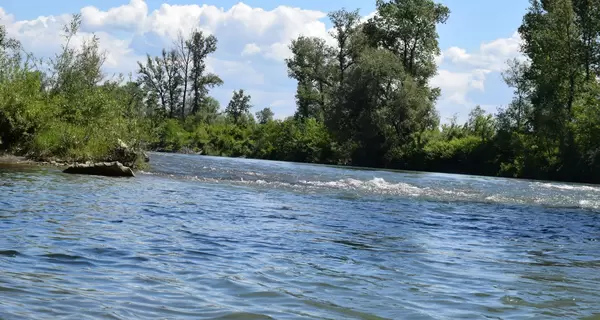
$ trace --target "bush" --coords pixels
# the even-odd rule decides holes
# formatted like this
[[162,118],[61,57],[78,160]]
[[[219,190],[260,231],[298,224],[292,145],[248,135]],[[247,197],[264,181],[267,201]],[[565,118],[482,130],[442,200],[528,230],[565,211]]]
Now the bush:
[[160,125],[158,129],[158,137],[159,141],[155,147],[161,150],[173,152],[181,151],[185,147],[189,147],[190,134],[182,128],[178,120],[172,119],[168,119]]

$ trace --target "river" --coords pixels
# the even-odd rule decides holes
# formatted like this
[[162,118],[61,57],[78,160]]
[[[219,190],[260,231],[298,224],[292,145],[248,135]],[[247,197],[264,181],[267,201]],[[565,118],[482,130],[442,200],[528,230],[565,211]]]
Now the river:
[[151,167],[134,178],[108,178],[62,174],[57,168],[29,166],[0,166],[0,319],[494,319],[600,319],[600,186],[428,173],[396,172],[253,160],[153,153]]

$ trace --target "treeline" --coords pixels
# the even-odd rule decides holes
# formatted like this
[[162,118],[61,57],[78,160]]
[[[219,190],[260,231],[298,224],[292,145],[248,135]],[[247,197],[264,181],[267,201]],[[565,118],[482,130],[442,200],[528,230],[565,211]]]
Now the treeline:
[[198,31],[183,34],[157,57],[150,56],[140,63],[135,78],[104,80],[101,70],[104,55],[98,51],[97,38],[90,39],[79,48],[71,48],[69,39],[75,35],[80,22],[78,15],[67,28],[64,50],[49,61],[36,61],[0,30],[0,146],[36,157],[52,156],[81,159],[106,157],[115,138],[121,138],[130,144],[155,150],[280,160],[558,180],[600,183],[600,0],[533,0],[520,28],[523,58],[509,61],[502,78],[514,91],[514,100],[492,116],[475,106],[464,124],[453,121],[442,125],[434,105],[442,92],[429,84],[436,71],[435,57],[440,53],[436,26],[448,20],[450,9],[431,0],[378,0],[376,16],[364,22],[358,11],[339,10],[329,14],[334,45],[321,38],[300,36],[289,45],[293,56],[285,60],[289,76],[297,81],[295,116],[276,121],[270,108],[264,108],[253,115],[251,97],[242,89],[234,91],[230,102],[222,109],[209,90],[224,83],[217,75],[207,72],[205,61],[217,48],[217,38]]

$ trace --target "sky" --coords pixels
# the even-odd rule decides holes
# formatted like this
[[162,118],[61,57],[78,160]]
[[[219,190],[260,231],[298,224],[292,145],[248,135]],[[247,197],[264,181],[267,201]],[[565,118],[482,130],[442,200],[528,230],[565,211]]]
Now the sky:
[[[290,53],[287,47],[291,41],[300,35],[327,37],[330,26],[326,13],[340,8],[359,9],[363,17],[375,12],[375,0],[337,0],[333,1],[315,0],[247,0],[243,2],[228,0],[195,1],[191,0],[85,0],[48,1],[44,0],[3,0],[0,4],[0,23],[6,26],[9,35],[20,40],[26,49],[39,57],[49,57],[59,51],[61,43],[61,29],[73,13],[82,13],[82,30],[72,44],[79,44],[94,33],[100,38],[101,49],[107,52],[105,71],[108,75],[122,73],[135,75],[138,61],[143,61],[147,53],[155,56],[165,47],[170,47],[178,33],[198,28],[218,37],[218,49],[207,61],[209,70],[218,74],[224,81],[224,85],[211,91],[211,95],[218,99],[223,109],[231,97],[233,90],[242,89],[252,95],[253,112],[269,106],[278,118],[290,117],[295,111],[295,81],[288,78],[284,60]],[[452,10],[447,23],[438,27],[441,54],[438,58],[438,73],[431,81],[431,86],[441,87],[442,95],[436,105],[443,123],[456,115],[460,122],[466,120],[470,110],[478,104],[490,113],[508,104],[512,98],[512,91],[502,81],[501,74],[507,60],[520,56],[519,49],[520,39],[516,31],[529,4],[528,0],[483,1],[479,0],[438,0]]]

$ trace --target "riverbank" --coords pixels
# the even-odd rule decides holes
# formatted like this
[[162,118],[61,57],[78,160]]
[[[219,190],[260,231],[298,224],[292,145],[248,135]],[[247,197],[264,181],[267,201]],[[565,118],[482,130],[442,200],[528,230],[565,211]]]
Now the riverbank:
[[69,165],[69,163],[64,161],[57,161],[53,160],[47,161],[40,161],[25,157],[26,156],[18,156],[13,154],[7,153],[0,153],[0,164],[5,165],[48,165],[60,167],[65,167]]
[[[135,177],[134,169],[143,169],[149,161],[148,155],[143,151],[136,151],[126,148],[122,148],[120,153],[123,155],[120,159],[112,159],[108,161],[69,161],[50,159],[43,160],[30,158],[7,153],[0,154],[0,168],[4,167],[37,166],[51,166],[61,168],[65,173],[110,176]],[[129,161],[125,165],[120,161]]]

